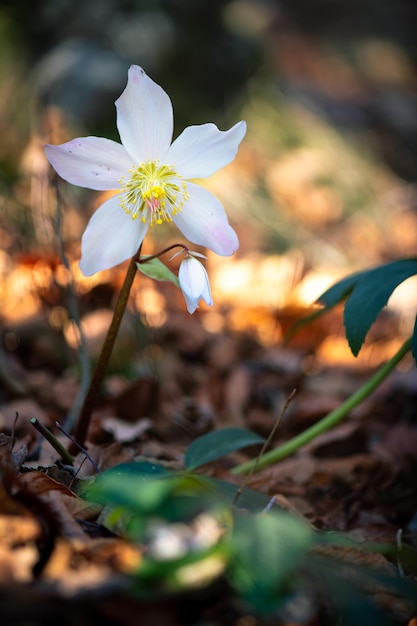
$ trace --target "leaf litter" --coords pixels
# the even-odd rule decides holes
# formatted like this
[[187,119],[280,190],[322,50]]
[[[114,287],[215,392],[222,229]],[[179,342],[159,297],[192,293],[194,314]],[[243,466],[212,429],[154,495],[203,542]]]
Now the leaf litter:
[[[224,574],[224,555],[205,557],[202,562],[214,565],[207,578],[195,569],[190,577],[200,581],[176,592],[164,590],[145,599],[131,593],[132,577],[146,560],[146,541],[130,541],[109,518],[105,505],[86,500],[80,487],[98,473],[128,463],[147,462],[170,471],[181,471],[190,444],[200,437],[227,427],[250,429],[256,436],[247,448],[225,449],[225,456],[210,456],[198,473],[211,479],[227,481],[237,493],[242,480],[229,473],[233,466],[258,455],[291,391],[297,391],[271,443],[274,447],[326,415],[354,391],[372,370],[372,360],[329,360],[329,329],[333,329],[335,347],[341,316],[340,309],[302,329],[287,346],[265,344],[252,327],[235,329],[233,322],[214,332],[210,327],[210,312],[204,310],[192,319],[176,304],[161,324],[153,325],[142,315],[140,325],[132,323],[138,313],[131,307],[87,437],[89,460],[81,451],[70,468],[61,462],[53,448],[29,425],[33,416],[51,429],[65,446],[70,443],[54,425],[58,421],[65,429],[65,419],[77,393],[79,380],[73,349],[48,322],[48,312],[64,305],[63,294],[43,287],[39,297],[49,302],[44,313],[39,310],[22,325],[5,318],[2,331],[8,339],[1,353],[0,440],[1,489],[0,494],[0,592],[7,624],[29,619],[38,625],[68,609],[65,624],[83,623],[134,624],[137,611],[143,624],[211,623],[226,624],[328,624],[327,601],[316,588],[297,591],[298,607],[307,606],[300,618],[288,602],[284,611],[261,616],[237,601]],[[351,546],[315,546],[311,559],[329,557],[333,567],[340,559],[348,581],[370,570],[382,575],[415,577],[415,560],[404,557],[404,565],[393,556],[396,547],[416,548],[417,489],[415,480],[417,432],[415,406],[417,387],[415,370],[407,364],[341,424],[312,442],[296,455],[251,476],[242,488],[257,491],[319,533],[339,532],[362,545],[374,545],[373,550],[363,552]],[[389,613],[396,624],[412,624],[411,604],[377,578],[364,585],[366,596]],[[384,358],[384,336],[388,353],[395,324],[390,316],[382,316],[364,350]],[[301,311],[290,308],[256,310],[258,324],[287,328],[299,319]],[[83,310],[96,309],[95,288],[83,294]],[[104,283],[103,293],[114,293],[118,280]],[[93,323],[89,347],[93,359],[95,347]],[[162,296],[171,287],[163,284],[157,286]],[[224,310],[226,320],[233,317],[231,308]],[[185,620],[191,606],[194,621]],[[247,307],[248,321],[256,308]],[[36,301],[36,290],[31,291],[31,303]],[[326,579],[325,569],[318,569]]]

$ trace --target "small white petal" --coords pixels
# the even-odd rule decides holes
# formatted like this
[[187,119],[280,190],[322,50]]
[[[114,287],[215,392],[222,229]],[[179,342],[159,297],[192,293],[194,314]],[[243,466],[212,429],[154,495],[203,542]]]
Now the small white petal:
[[108,190],[120,188],[119,178],[127,173],[132,164],[132,160],[122,145],[108,139],[90,136],[83,138],[77,138],[60,145],[45,145],[44,149],[49,162],[63,179],[78,186],[96,190]]
[[185,299],[188,312],[192,314],[198,307],[199,302],[202,298],[209,306],[213,305],[208,275],[203,265],[193,257],[189,256],[184,258],[179,268],[178,279]]
[[173,114],[172,105],[169,97],[163,89],[148,77],[142,68],[132,64],[129,70],[127,86],[116,102],[117,116],[117,125],[121,140],[125,148],[137,164],[158,159],[162,161],[171,143],[173,131]]
[[204,178],[209,176],[232,161],[235,157],[240,143],[246,132],[246,123],[242,120],[227,131],[221,131],[212,123],[187,127],[171,145],[165,159],[166,163],[174,165],[177,172],[184,178]]
[[191,298],[183,291],[184,298],[185,300],[188,313],[193,314],[198,307],[198,299],[197,301],[193,298]]
[[223,205],[215,196],[201,186],[188,182],[187,187],[189,198],[178,213],[173,218],[174,222],[188,240],[194,243],[208,248],[218,255],[225,256],[230,256],[239,248],[239,242],[236,233],[229,224]]
[[79,267],[85,276],[89,276],[99,271],[111,268],[132,257],[137,251],[148,229],[148,223],[144,224],[140,219],[134,220],[122,210],[119,204],[119,197],[115,196],[106,201],[92,216],[82,237],[82,255]]

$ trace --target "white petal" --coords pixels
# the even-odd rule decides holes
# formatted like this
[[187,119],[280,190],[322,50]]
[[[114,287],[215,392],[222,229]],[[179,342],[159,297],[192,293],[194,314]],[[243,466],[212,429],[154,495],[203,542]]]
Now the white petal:
[[227,131],[221,131],[212,123],[196,126],[191,126],[185,129],[177,139],[172,144],[165,158],[165,162],[170,165],[174,165],[177,172],[184,178],[204,178],[209,176],[232,161],[235,157],[240,143],[246,132],[246,123],[242,120]]
[[127,86],[116,102],[117,116],[117,125],[122,143],[128,152],[137,164],[151,160],[163,159],[172,140],[173,126],[173,114],[172,105],[169,97],[163,89],[148,77],[142,68],[132,64],[129,70]]
[[183,291],[184,298],[185,300],[188,313],[193,314],[198,307],[198,299],[192,298],[190,297]]
[[99,271],[113,267],[130,258],[136,253],[148,229],[148,224],[144,224],[140,219],[134,220],[122,210],[119,204],[119,196],[114,196],[105,202],[92,216],[82,237],[82,255],[80,263],[80,268],[84,275],[89,276]]
[[189,197],[182,209],[173,217],[173,221],[189,241],[208,248],[217,254],[223,256],[230,256],[239,248],[239,242],[236,233],[230,226],[223,206],[220,201],[207,190],[196,184],[187,182],[187,190]]
[[186,303],[188,312],[192,314],[198,307],[199,300],[202,299],[211,307],[213,303],[208,276],[204,267],[199,261],[192,257],[186,257],[182,262],[179,269],[178,278]]
[[108,139],[90,136],[92,137],[78,138],[60,145],[51,145],[47,144],[44,148],[48,160],[60,176],[65,180],[75,185],[96,190],[108,190],[120,188],[119,180],[122,175],[126,175],[133,162],[122,145]]
[[179,269],[178,276],[179,283],[185,299],[188,312],[192,315],[198,307],[198,303],[200,298],[200,289],[195,290],[195,285],[193,283],[190,270],[189,259],[185,258],[180,265]]

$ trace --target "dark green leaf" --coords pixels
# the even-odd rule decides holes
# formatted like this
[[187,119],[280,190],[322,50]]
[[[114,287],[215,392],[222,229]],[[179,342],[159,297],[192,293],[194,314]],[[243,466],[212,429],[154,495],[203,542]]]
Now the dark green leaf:
[[293,324],[287,332],[284,338],[286,343],[288,343],[300,328],[314,321],[339,303],[346,299],[356,283],[363,274],[365,272],[358,272],[343,279],[324,292],[317,300],[315,304],[321,304],[323,308],[319,308],[308,315],[300,319]]
[[162,474],[158,476],[152,476],[148,474],[105,472],[97,478],[89,488],[86,495],[87,499],[101,503],[105,506],[100,520],[103,525],[113,531],[131,539],[138,539],[155,517],[170,523],[181,522],[185,523],[203,511],[221,505],[222,499],[215,491],[212,486],[207,485],[199,476],[184,473],[180,474]]
[[361,271],[353,274],[339,281],[327,290],[317,299],[317,303],[324,305],[324,309],[319,312],[322,313],[332,308],[347,298],[357,283],[368,271]]
[[160,465],[146,461],[137,461],[139,462],[124,463],[113,466],[98,477],[99,481],[100,476],[117,475],[122,477],[125,475],[133,475],[145,480],[148,478],[172,474],[171,471]]
[[356,281],[345,305],[344,318],[347,340],[354,356],[358,354],[368,332],[381,310],[387,303],[389,298],[396,287],[406,279],[417,273],[417,259],[403,259],[376,268],[363,273]]
[[244,598],[259,612],[267,612],[278,605],[283,596],[284,588],[290,581],[297,568],[305,558],[314,541],[314,537],[311,528],[301,519],[286,513],[272,512],[264,515],[242,517],[236,520],[235,530],[232,537],[232,551],[234,555],[230,567],[230,578],[232,584]]
[[187,469],[194,469],[227,455],[232,452],[246,447],[251,445],[263,443],[264,439],[258,435],[244,428],[227,428],[219,430],[213,431],[196,439],[188,448],[185,454],[184,464]]
[[[158,479],[165,479],[181,477],[187,477],[195,487],[196,494],[203,492],[213,495],[222,504],[233,505],[239,487],[236,484],[202,475],[179,472],[175,473],[157,464],[141,461],[142,462],[123,463],[111,468],[96,478],[94,488],[88,487],[88,498],[92,500],[93,496],[101,501],[109,502],[109,492],[105,486],[106,493],[101,487],[104,481],[108,481],[108,477],[118,477],[119,481],[111,484],[111,491],[116,485],[116,497],[119,497],[118,490],[118,484],[123,485],[126,477],[130,482],[130,477],[134,477],[134,492],[141,488],[142,483]],[[245,487],[238,498],[237,507],[254,512],[261,512],[269,502],[270,497],[258,491]],[[132,503],[132,498],[129,494],[126,499],[122,494],[124,504],[129,507]]]
[[[239,487],[235,484],[222,480],[202,475],[194,475],[195,479],[199,479],[206,489],[213,493],[219,501],[229,506],[234,504]],[[255,490],[245,487],[239,496],[236,502],[236,507],[255,513],[261,512],[268,504],[271,498],[264,494]]]
[[87,494],[89,499],[114,507],[122,507],[136,514],[143,513],[150,513],[156,510],[172,490],[173,486],[169,481],[147,476],[143,477],[132,473],[123,475],[109,472],[101,475],[96,480],[89,488]]

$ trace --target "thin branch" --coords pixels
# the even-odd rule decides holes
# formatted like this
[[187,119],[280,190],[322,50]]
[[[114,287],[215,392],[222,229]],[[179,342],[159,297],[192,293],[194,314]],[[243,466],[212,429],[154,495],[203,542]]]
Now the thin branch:
[[91,456],[85,448],[79,445],[77,441],[58,423],[60,422],[55,422],[56,426],[60,432],[70,440],[79,451],[83,453],[97,472],[97,473],[101,473],[101,471],[97,464],[94,461]]
[[235,506],[239,498],[251,477],[257,470],[260,462],[272,440],[287,410],[289,405],[293,399],[296,393],[295,388],[290,394],[287,399],[278,417],[274,424],[268,437],[264,443],[261,450],[255,459],[255,460],[243,483],[239,488],[237,492],[233,502],[233,506]]
[[31,418],[30,421],[31,425],[45,438],[56,451],[66,465],[73,465],[74,461],[73,457],[63,445],[52,433],[49,429],[36,418]]

